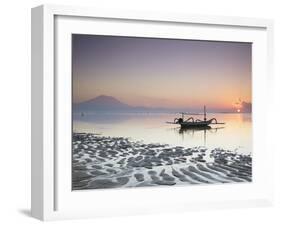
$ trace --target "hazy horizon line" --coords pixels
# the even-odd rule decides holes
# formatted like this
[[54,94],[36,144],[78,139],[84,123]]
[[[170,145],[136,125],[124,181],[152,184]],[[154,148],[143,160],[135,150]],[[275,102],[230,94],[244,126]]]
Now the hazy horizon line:
[[[156,110],[161,111],[159,110],[168,111],[174,111],[181,112],[179,111],[186,112],[196,114],[203,112],[204,106],[206,107],[208,113],[251,113],[251,111],[245,111],[237,112],[237,108],[233,107],[226,108],[216,107],[209,107],[208,109],[208,104],[205,104],[200,107],[185,106],[183,107],[175,107],[155,106],[136,105],[132,105],[120,100],[118,97],[102,94],[89,99],[75,103],[71,103],[74,105],[77,105],[92,101],[93,101],[99,97],[113,98],[115,100],[121,103],[126,105],[131,108],[141,108],[149,110]],[[247,104],[252,104],[251,102],[247,102]]]

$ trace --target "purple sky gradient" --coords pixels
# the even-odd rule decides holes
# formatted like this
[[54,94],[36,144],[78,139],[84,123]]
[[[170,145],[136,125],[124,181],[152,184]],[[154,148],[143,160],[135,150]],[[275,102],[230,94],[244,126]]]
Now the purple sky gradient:
[[229,109],[233,107],[237,99],[247,102],[251,102],[251,43],[223,42],[166,39],[107,36],[87,35],[74,34],[72,43],[73,75],[73,102],[79,102],[93,98],[99,95],[108,95],[113,96],[121,101],[134,106],[165,107],[175,108],[180,107],[200,108],[205,104],[212,108],[223,109]]

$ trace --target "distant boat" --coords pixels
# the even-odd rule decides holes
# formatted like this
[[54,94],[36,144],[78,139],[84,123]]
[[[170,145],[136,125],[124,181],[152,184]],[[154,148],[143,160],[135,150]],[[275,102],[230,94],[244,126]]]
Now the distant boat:
[[81,117],[84,117],[84,113],[82,111],[81,113]]
[[204,105],[204,120],[196,119],[192,118],[194,117],[189,117],[189,118],[185,120],[184,117],[186,115],[190,115],[189,113],[181,112],[180,111],[181,116],[180,118],[176,118],[175,117],[174,122],[168,122],[166,123],[173,124],[179,124],[183,129],[186,128],[200,128],[209,127],[209,125],[214,124],[226,124],[222,122],[217,122],[217,120],[218,119],[214,118],[207,120],[206,115],[206,108]]

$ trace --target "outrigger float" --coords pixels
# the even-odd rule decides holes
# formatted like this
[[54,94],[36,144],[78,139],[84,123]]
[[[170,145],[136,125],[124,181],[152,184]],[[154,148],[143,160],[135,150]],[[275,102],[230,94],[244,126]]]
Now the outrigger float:
[[189,117],[189,118],[185,120],[184,117],[186,115],[191,115],[191,114],[183,112],[180,112],[181,116],[180,118],[176,118],[175,117],[174,122],[168,122],[166,123],[173,124],[178,124],[180,125],[182,129],[195,128],[210,128],[210,125],[217,124],[226,124],[222,122],[217,122],[217,120],[216,118],[212,118],[208,120],[207,121],[206,114],[206,108],[204,105],[204,120],[196,119],[192,118],[194,117]]

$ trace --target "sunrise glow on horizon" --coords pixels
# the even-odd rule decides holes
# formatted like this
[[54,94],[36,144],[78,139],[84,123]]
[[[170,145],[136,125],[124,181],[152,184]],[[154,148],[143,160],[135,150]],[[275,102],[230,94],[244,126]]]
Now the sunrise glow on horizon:
[[134,106],[201,109],[205,105],[212,109],[222,110],[232,110],[237,113],[251,106],[251,62],[252,48],[251,43],[225,42],[145,38],[127,37],[86,35],[74,34],[72,38],[72,51],[73,103],[82,102],[103,95],[111,96],[127,104]]

